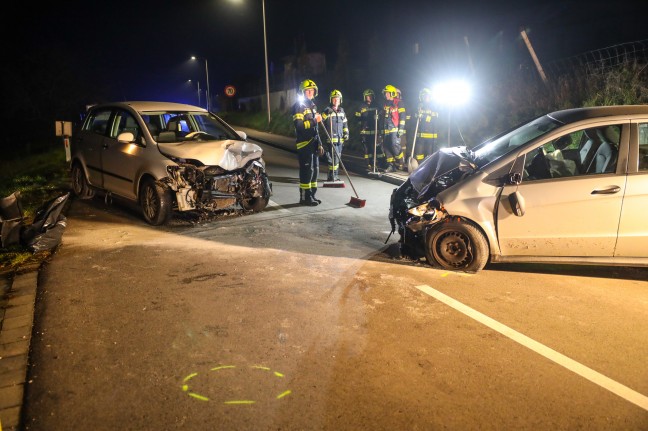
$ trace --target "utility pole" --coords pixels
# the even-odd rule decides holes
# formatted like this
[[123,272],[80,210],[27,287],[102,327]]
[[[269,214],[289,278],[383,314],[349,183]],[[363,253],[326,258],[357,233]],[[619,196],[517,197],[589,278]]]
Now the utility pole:
[[540,76],[544,83],[544,84],[548,84],[547,78],[537,57],[528,37],[525,30],[523,28],[521,31],[522,38],[523,38],[533,60]]

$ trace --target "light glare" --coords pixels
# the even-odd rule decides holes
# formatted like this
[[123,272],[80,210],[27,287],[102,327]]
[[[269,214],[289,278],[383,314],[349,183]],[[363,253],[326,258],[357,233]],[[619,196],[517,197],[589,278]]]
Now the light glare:
[[452,80],[445,82],[436,84],[432,91],[434,100],[441,104],[457,106],[465,104],[470,99],[470,86],[466,81],[460,80]]

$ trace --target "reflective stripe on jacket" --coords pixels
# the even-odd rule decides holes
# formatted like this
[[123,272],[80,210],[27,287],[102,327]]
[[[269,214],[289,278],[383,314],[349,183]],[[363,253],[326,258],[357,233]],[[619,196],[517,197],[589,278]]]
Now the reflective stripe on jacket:
[[337,111],[330,107],[325,108],[322,114],[323,123],[330,135],[333,143],[343,143],[349,134],[348,123],[345,112],[342,107],[338,107]]
[[296,136],[296,144],[298,150],[308,145],[313,139],[317,139],[317,123],[314,118],[317,111],[316,105],[310,100],[305,100],[302,102],[296,102],[293,106],[293,120]]

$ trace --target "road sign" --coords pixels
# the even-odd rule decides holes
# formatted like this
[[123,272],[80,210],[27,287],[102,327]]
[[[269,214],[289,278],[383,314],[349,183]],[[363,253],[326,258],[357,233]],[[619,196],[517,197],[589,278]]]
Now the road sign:
[[225,87],[225,95],[228,97],[233,97],[236,93],[236,89],[234,86],[230,85],[229,85]]

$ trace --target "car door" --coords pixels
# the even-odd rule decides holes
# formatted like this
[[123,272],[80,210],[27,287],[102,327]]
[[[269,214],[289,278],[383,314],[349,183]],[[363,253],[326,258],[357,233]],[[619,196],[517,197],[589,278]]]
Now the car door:
[[[610,158],[611,151],[605,150],[602,142],[592,145],[593,154],[588,159],[587,165],[579,164],[578,152],[570,150],[577,148],[586,131],[591,135],[606,129],[602,126],[594,130],[580,130],[558,137],[522,155],[525,159],[522,180],[519,185],[505,185],[500,197],[497,218],[498,238],[502,256],[549,256],[572,257],[582,256],[611,257],[614,253],[623,196],[626,182],[625,165],[617,162],[618,158],[622,124],[610,125],[617,133],[616,143],[608,143],[614,154],[614,159]],[[518,191],[524,201],[525,213],[521,216],[514,215],[508,202],[509,196]],[[629,132],[628,125],[622,129],[626,136]],[[564,156],[574,154],[573,160]]]
[[103,179],[102,164],[103,150],[109,123],[112,113],[112,109],[97,109],[89,113],[88,119],[84,123],[82,130],[74,139],[74,143],[77,148],[79,158],[82,160],[87,172],[89,182],[92,186],[103,188]]
[[[111,128],[104,143],[104,147],[102,161],[104,188],[118,195],[131,199],[136,199],[136,194],[134,188],[135,180],[144,161],[144,154],[145,148],[142,130],[134,115],[124,110],[115,110]],[[135,142],[119,142],[117,138],[121,132],[132,132],[135,138]]]
[[627,185],[624,196],[617,243],[614,256],[626,257],[648,257],[648,228],[646,222],[646,209],[648,209],[648,119],[642,121],[634,122],[630,139]]

